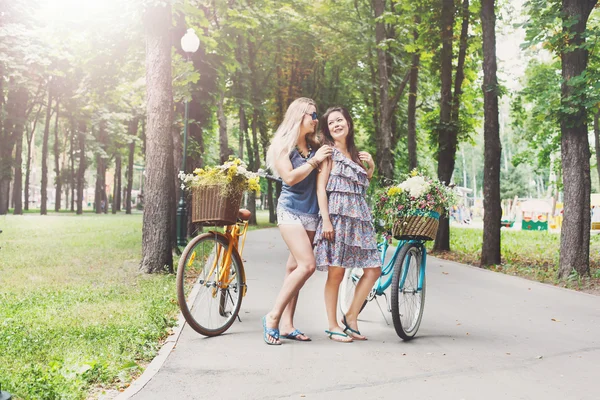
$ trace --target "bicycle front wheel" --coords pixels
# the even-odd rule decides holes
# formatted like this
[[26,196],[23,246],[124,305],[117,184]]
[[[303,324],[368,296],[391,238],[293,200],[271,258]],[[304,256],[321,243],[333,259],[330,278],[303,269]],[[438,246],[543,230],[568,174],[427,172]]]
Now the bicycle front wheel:
[[239,312],[242,300],[243,276],[243,263],[234,247],[228,260],[227,254],[230,244],[226,237],[213,233],[205,233],[193,239],[185,248],[179,261],[177,276],[177,293],[179,306],[186,321],[195,331],[206,336],[216,336],[226,331],[233,323]]
[[[350,307],[354,297],[356,286],[363,274],[363,268],[347,268],[344,277],[340,285],[338,300],[340,310],[343,315],[346,315]],[[359,312],[363,310],[366,305],[367,301],[366,299],[361,307]]]
[[408,243],[403,246],[394,264],[391,288],[391,301],[392,317],[396,333],[404,340],[409,340],[415,337],[421,322],[424,309],[426,288],[426,281],[424,273],[421,288],[419,288],[419,280],[422,268],[421,261],[423,256],[421,248],[418,244],[412,243]]

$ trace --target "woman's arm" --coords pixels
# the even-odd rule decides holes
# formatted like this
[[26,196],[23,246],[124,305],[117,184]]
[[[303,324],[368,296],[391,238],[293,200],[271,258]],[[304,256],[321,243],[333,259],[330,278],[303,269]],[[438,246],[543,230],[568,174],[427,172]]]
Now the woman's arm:
[[367,163],[369,167],[366,171],[367,172],[367,176],[369,180],[371,179],[374,173],[375,167],[373,159],[371,155],[367,152],[363,151],[359,152],[359,159],[362,161]]
[[331,159],[327,159],[323,163],[321,168],[317,175],[317,195],[320,212],[323,220],[323,237],[328,240],[333,240],[334,234],[332,225],[328,209],[328,200],[326,190],[327,183],[330,175],[332,164],[333,163]]
[[279,175],[286,184],[290,186],[293,186],[303,180],[312,172],[314,168],[312,164],[317,163],[317,165],[323,162],[330,155],[332,151],[330,146],[325,145],[320,148],[311,160],[315,160],[312,163],[308,162],[302,166],[294,169],[292,164],[285,150],[282,150],[277,157],[275,163],[275,167]]

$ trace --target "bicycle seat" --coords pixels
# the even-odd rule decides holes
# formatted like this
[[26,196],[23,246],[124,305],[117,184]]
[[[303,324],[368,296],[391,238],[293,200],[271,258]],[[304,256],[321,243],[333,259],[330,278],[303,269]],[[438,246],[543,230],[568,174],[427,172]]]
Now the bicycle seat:
[[238,213],[238,219],[240,219],[242,221],[247,221],[249,220],[251,216],[251,212],[249,210],[245,209],[240,209]]

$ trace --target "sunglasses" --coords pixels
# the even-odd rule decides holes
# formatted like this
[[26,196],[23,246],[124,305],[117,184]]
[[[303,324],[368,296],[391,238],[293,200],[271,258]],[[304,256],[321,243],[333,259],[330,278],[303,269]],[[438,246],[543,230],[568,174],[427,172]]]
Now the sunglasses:
[[312,112],[314,113],[304,113],[310,115],[312,118],[312,120],[317,120],[318,118],[317,112]]

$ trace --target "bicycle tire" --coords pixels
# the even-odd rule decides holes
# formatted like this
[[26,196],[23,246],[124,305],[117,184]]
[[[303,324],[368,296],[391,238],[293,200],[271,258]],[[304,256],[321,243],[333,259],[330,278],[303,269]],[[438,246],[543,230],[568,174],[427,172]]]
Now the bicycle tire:
[[[340,285],[338,296],[338,301],[340,312],[344,315],[346,315],[354,297],[356,285],[361,276],[362,278],[363,270],[360,268],[348,268],[345,272],[344,277]],[[367,303],[366,298],[360,309],[359,314],[364,309]]]
[[[210,337],[222,334],[232,325],[239,312],[242,301],[242,289],[245,285],[242,261],[237,251],[232,248],[231,260],[229,264],[231,281],[224,287],[218,280],[217,275],[222,268],[211,268],[216,258],[218,264],[230,245],[227,238],[222,235],[208,232],[200,235],[191,240],[185,248],[179,261],[177,273],[177,296],[180,309],[186,321],[192,329],[201,334]],[[211,306],[216,305],[217,312],[213,313]]]
[[[422,287],[421,291],[417,290],[419,277],[421,270],[422,251],[419,244],[413,243],[407,243],[402,248],[394,264],[393,271],[391,289],[391,303],[392,317],[395,330],[399,337],[407,341],[414,338],[420,326],[424,310],[426,287],[426,278],[423,279]],[[400,287],[400,282],[404,268],[408,268],[405,281],[403,287]]]

